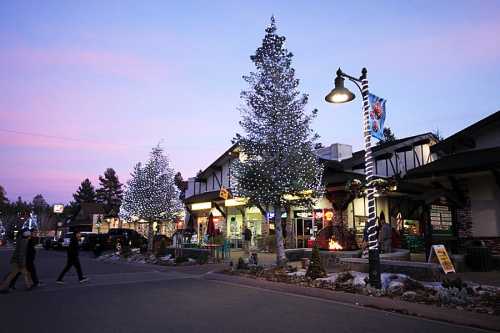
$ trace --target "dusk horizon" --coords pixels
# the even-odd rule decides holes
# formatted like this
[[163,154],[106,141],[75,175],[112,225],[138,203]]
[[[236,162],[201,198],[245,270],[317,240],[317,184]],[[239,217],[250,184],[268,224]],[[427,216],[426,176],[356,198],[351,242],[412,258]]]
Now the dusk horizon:
[[[0,184],[4,187],[11,202],[19,196],[28,203],[39,193],[51,204],[69,202],[82,181],[88,177],[96,188],[99,176],[108,168],[115,168],[122,183],[126,182],[134,165],[147,159],[152,148],[161,142],[174,168],[186,179],[209,166],[214,159],[228,149],[235,134],[240,131],[240,92],[248,87],[241,77],[254,70],[250,57],[262,40],[272,14],[276,17],[279,34],[286,36],[286,46],[294,55],[292,63],[300,80],[299,90],[310,95],[306,110],[319,109],[318,116],[311,125],[324,146],[336,143],[351,144],[354,150],[362,149],[361,104],[358,92],[355,102],[340,106],[325,103],[324,96],[332,89],[336,70],[340,68],[351,75],[359,76],[363,67],[367,67],[371,93],[387,99],[387,124],[398,138],[436,131],[446,137],[500,110],[500,44],[495,42],[500,32],[500,2],[485,1],[479,6],[466,1],[420,2],[381,2],[375,7],[368,1],[355,3],[319,2],[290,5],[285,2],[257,2],[250,4],[226,2],[186,4],[155,2],[144,5],[132,2],[87,2],[83,5],[51,1],[42,3],[3,2],[0,6],[0,142]],[[361,21],[360,11],[374,14]]]

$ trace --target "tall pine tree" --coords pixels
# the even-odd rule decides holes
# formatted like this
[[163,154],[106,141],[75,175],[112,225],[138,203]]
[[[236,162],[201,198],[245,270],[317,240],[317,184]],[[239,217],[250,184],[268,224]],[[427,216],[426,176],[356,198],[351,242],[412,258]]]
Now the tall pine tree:
[[74,199],[77,206],[80,207],[81,203],[95,203],[96,201],[96,195],[95,190],[89,179],[87,178],[82,182],[77,191],[73,196]]
[[44,198],[42,194],[38,194],[33,198],[32,203],[32,207],[35,214],[39,216],[40,215],[48,210],[49,206]]
[[285,262],[284,243],[280,218],[284,207],[289,206],[292,199],[295,205],[310,206],[321,193],[321,182],[322,168],[314,152],[315,141],[317,137],[310,128],[311,121],[315,117],[317,110],[310,112],[305,111],[309,96],[300,93],[298,89],[299,81],[295,76],[295,70],[291,67],[292,55],[285,47],[285,36],[278,36],[274,17],[272,17],[262,44],[251,58],[257,70],[243,77],[250,87],[241,93],[241,97],[244,102],[240,124],[245,133],[236,135],[235,140],[245,157],[244,162],[236,161],[234,166],[235,188],[238,195],[249,198],[251,203],[274,210],[277,251],[277,264],[281,267]]
[[136,164],[125,189],[122,206],[123,210],[123,215],[130,218],[136,218],[145,220],[148,224],[148,250],[152,252],[153,244],[153,222],[169,222],[174,223],[183,210],[183,206],[179,198],[179,191],[175,185],[174,176],[174,171],[171,167],[168,157],[159,145],[152,150],[149,160],[143,165],[140,163]]
[[5,214],[8,207],[9,201],[5,190],[0,184],[0,216],[3,214]]
[[107,214],[115,216],[119,213],[119,211],[123,197],[123,192],[122,185],[119,180],[114,169],[109,168],[105,170],[104,176],[99,176],[100,188],[96,192],[97,202],[104,204],[106,209]]

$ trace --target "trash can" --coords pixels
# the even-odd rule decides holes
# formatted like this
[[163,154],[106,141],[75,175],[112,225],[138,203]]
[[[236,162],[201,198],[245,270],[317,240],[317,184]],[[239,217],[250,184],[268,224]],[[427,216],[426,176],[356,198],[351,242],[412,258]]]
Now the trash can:
[[466,249],[466,263],[469,268],[474,271],[487,271],[491,269],[491,265],[492,257],[490,249],[487,247],[483,241],[473,241]]

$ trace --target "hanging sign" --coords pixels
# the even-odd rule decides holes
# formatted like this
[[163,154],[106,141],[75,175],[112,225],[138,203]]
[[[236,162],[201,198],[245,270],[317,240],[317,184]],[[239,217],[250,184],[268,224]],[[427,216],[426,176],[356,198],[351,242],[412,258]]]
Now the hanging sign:
[[431,260],[433,251],[435,253],[438,260],[445,274],[451,273],[455,273],[456,272],[453,264],[448,254],[444,245],[440,244],[441,245],[432,245],[431,252],[429,256],[429,263]]
[[386,114],[386,100],[376,96],[370,93],[368,97],[371,108],[369,116],[370,135],[380,140],[384,140],[384,135],[383,133]]
[[224,188],[226,187],[221,187],[219,194],[219,196],[225,200],[228,200],[230,195],[228,189]]

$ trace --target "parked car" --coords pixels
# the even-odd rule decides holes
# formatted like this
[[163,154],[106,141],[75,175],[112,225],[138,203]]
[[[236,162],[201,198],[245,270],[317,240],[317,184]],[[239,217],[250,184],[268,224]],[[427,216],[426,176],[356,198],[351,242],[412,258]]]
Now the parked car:
[[147,246],[147,239],[142,235],[136,231],[131,229],[119,228],[110,229],[108,233],[107,246],[113,249],[117,248],[116,247],[117,243],[119,243],[123,245],[127,245],[134,248],[143,248]]
[[100,244],[100,246],[105,247],[105,246],[107,242],[108,234],[106,233],[102,233],[84,232],[86,233],[82,233],[82,239],[81,246],[82,250],[87,251],[92,251],[96,248],[96,244]]

